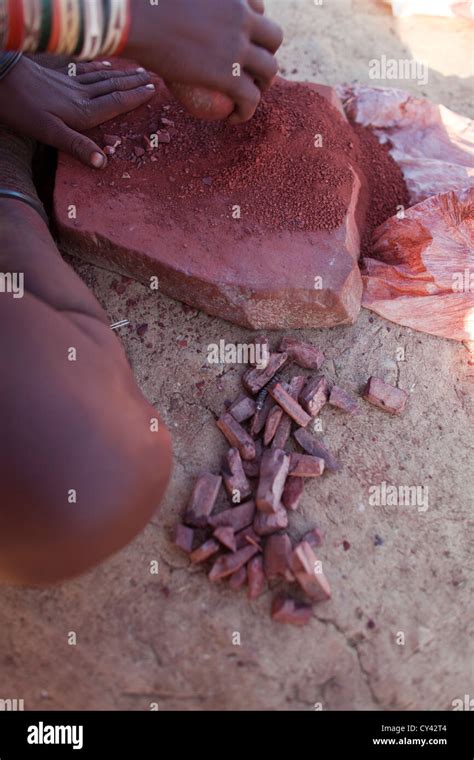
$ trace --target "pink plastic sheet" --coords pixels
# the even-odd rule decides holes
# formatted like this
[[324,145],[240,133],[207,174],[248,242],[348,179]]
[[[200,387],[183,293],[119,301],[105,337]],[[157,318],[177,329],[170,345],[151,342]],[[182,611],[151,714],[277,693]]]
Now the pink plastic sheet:
[[393,14],[398,17],[417,15],[429,15],[447,17],[461,16],[468,18],[474,18],[474,4],[473,0],[384,0],[392,6]]
[[348,117],[361,124],[372,127],[382,143],[389,141],[392,145],[391,154],[401,168],[409,190],[411,204],[417,203],[433,195],[474,185],[474,121],[458,114],[441,105],[433,104],[425,98],[418,98],[403,90],[362,86],[338,87]]
[[356,86],[338,88],[348,117],[373,129],[381,142],[390,142],[392,155],[402,169],[409,191],[412,207],[387,221],[375,231],[372,255],[361,262],[364,284],[363,306],[396,323],[439,336],[461,341],[474,341],[474,124],[472,120],[402,90]]
[[363,259],[363,275],[364,287],[363,306],[396,323],[436,335],[460,341],[474,341],[474,188],[434,196],[406,210],[404,219],[392,217],[375,231],[373,257]]

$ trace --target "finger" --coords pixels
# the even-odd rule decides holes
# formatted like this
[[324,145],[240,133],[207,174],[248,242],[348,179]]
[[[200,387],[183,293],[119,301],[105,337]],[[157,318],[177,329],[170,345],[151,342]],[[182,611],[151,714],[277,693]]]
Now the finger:
[[148,84],[150,80],[149,74],[145,71],[140,73],[136,73],[123,77],[110,77],[94,84],[87,85],[87,93],[90,98],[94,99],[111,93],[132,90]]
[[58,120],[52,122],[50,136],[48,140],[49,144],[61,151],[73,156],[87,166],[98,169],[104,168],[107,163],[106,156],[96,143],[89,138],[68,127],[64,122]]
[[239,80],[238,85],[233,93],[229,93],[236,104],[235,110],[228,120],[230,124],[239,124],[249,120],[253,116],[261,98],[261,93],[259,89],[248,75],[244,74]]
[[263,48],[252,45],[247,54],[244,68],[256,82],[262,91],[268,89],[278,72],[278,64],[276,58]]
[[76,70],[77,76],[95,71],[108,70],[110,71],[112,64],[107,61],[98,62],[100,61],[93,61],[91,62],[84,62],[76,63]]
[[258,45],[265,48],[274,54],[277,52],[283,41],[283,32],[280,26],[266,17],[254,13],[254,24],[250,35],[253,42]]
[[89,102],[89,112],[90,116],[89,123],[87,128],[91,128],[120,115],[128,112],[150,101],[154,96],[156,92],[154,84],[149,84],[133,90],[123,91],[116,91],[94,99]]
[[260,14],[264,14],[265,11],[264,4],[263,0],[248,0],[250,7],[256,12]]
[[[82,84],[93,84],[114,79],[118,79],[128,77],[132,75],[146,73],[146,70],[141,67],[140,68],[124,71],[113,71],[109,69],[92,71],[93,72],[87,72],[77,77],[77,81]],[[148,74],[148,79],[150,78]]]

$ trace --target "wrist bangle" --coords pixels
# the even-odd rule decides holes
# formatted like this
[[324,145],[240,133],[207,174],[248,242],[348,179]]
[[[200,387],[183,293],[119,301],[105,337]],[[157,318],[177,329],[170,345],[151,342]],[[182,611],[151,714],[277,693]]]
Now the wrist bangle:
[[103,21],[102,0],[83,0],[85,16],[84,33],[84,43],[81,51],[79,55],[80,59],[93,59],[97,57],[101,49],[103,33]]
[[20,50],[22,46],[24,38],[24,19],[23,2],[16,0],[8,0],[8,35],[6,43],[6,50]]
[[54,9],[52,6],[52,0],[40,0],[41,9],[40,26],[40,31],[37,52],[46,52],[51,34],[52,22],[52,13]]
[[22,52],[31,53],[35,53],[38,48],[41,24],[41,0],[27,0],[23,2],[24,8],[24,12],[25,32],[22,47]]
[[50,35],[47,46],[46,50],[48,53],[52,53],[57,49],[59,40],[59,20],[60,0],[52,0],[52,9],[51,28]]
[[22,53],[7,52],[5,53],[0,53],[0,81],[3,80],[10,71],[18,62],[22,56]]
[[131,22],[131,0],[0,0],[0,50],[20,51],[28,53],[47,52],[60,55],[65,54],[88,60],[103,56],[120,55],[126,46],[129,37]]
[[23,193],[10,189],[0,188],[0,198],[11,199],[17,200],[28,205],[40,215],[47,226],[49,227],[49,220],[43,207],[40,202]]
[[7,6],[5,0],[1,0],[0,5],[0,49],[5,51],[8,37],[8,23],[9,23]]
[[82,45],[83,23],[81,12],[82,3],[77,0],[60,0],[60,6],[59,29],[60,31],[59,52],[70,55],[74,54],[79,45]]
[[75,7],[76,16],[78,24],[78,29],[79,29],[75,47],[72,53],[75,57],[79,56],[84,44],[85,28],[85,13],[84,4],[83,0],[76,0]]
[[116,55],[120,50],[124,48],[127,40],[130,26],[130,4],[129,0],[110,0],[110,7],[109,22],[102,50],[101,55],[106,57]]
[[113,54],[117,56],[122,54],[127,44],[130,32],[131,24],[131,0],[125,0],[125,9],[124,7],[125,19],[122,34],[119,44],[117,48]]

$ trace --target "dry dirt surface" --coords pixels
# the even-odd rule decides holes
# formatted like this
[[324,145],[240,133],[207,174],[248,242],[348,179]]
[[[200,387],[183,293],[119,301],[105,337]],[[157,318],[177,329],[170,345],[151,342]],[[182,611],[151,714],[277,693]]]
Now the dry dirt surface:
[[[410,392],[408,408],[402,418],[392,418],[363,402],[361,417],[351,418],[328,408],[322,416],[325,439],[344,464],[341,471],[308,484],[300,511],[291,518],[291,534],[295,539],[316,522],[326,536],[320,555],[333,589],[333,599],[316,607],[312,621],[304,630],[271,622],[269,591],[250,605],[244,593],[209,584],[201,569],[190,568],[187,561],[169,542],[169,529],[181,513],[196,475],[203,469],[215,470],[227,446],[213,423],[225,400],[235,397],[243,367],[207,363],[207,345],[221,341],[246,343],[254,334],[185,307],[118,276],[81,264],[74,264],[114,321],[126,318],[131,324],[119,332],[142,391],[163,415],[174,436],[175,466],[173,479],[160,512],[135,543],[85,577],[48,591],[3,588],[0,618],[0,698],[24,699],[26,709],[149,710],[154,703],[161,710],[317,710],[452,709],[452,700],[474,694],[472,618],[469,591],[472,580],[472,492],[474,363],[464,346],[395,326],[364,310],[355,326],[301,333],[324,350],[328,358],[324,369],[329,379],[356,393],[370,375],[378,375]],[[472,117],[472,71],[468,71],[470,26],[463,20],[393,19],[384,3],[334,0],[318,7],[310,0],[267,0],[268,10],[285,26],[287,39],[280,58],[286,76],[330,83],[369,82],[367,60],[381,56],[427,58],[430,81],[420,89],[414,82],[380,82],[416,91]],[[385,482],[399,486],[421,486],[429,504],[371,506],[369,488]],[[150,575],[150,562],[159,561],[159,575]],[[69,632],[77,633],[77,646],[68,645]]]

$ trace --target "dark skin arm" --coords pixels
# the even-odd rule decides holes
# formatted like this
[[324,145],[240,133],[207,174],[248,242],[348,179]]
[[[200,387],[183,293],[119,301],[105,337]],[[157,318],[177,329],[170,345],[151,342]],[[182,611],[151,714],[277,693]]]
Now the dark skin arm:
[[[263,3],[259,0],[160,0],[159,6],[151,6],[148,0],[134,0],[131,34],[125,56],[136,60],[157,73],[166,81],[181,84],[203,86],[227,95],[236,107],[229,121],[239,123],[251,118],[259,102],[262,91],[268,88],[278,69],[274,54],[281,43],[282,35],[278,26],[263,16]],[[0,111],[2,123],[14,130],[72,155],[90,167],[101,168],[106,165],[106,158],[101,147],[81,133],[146,103],[155,95],[147,71],[112,72],[107,62],[78,63],[73,77],[69,69],[51,70],[24,56],[0,83]],[[242,65],[241,77],[233,77],[232,68],[236,62]]]
[[64,70],[47,68],[24,56],[0,83],[0,105],[1,123],[20,133],[73,155],[84,164],[96,168],[102,168],[107,162],[101,147],[82,133],[108,120],[132,110],[150,101],[155,93],[147,71],[113,72],[109,65],[99,62],[77,64],[74,76],[69,76],[67,66]]
[[[17,201],[0,200],[0,272],[24,272],[25,296],[15,301],[10,294],[0,293],[0,354],[3,358],[0,379],[2,434],[0,441],[0,582],[38,584],[59,581],[84,571],[128,543],[147,524],[161,500],[171,471],[170,436],[161,422],[158,432],[150,432],[150,420],[159,416],[154,408],[141,396],[119,341],[110,328],[106,314],[81,280],[62,260],[46,227],[37,213]],[[67,361],[70,347],[76,348],[77,362]],[[70,489],[77,491],[77,503],[68,503]]]

